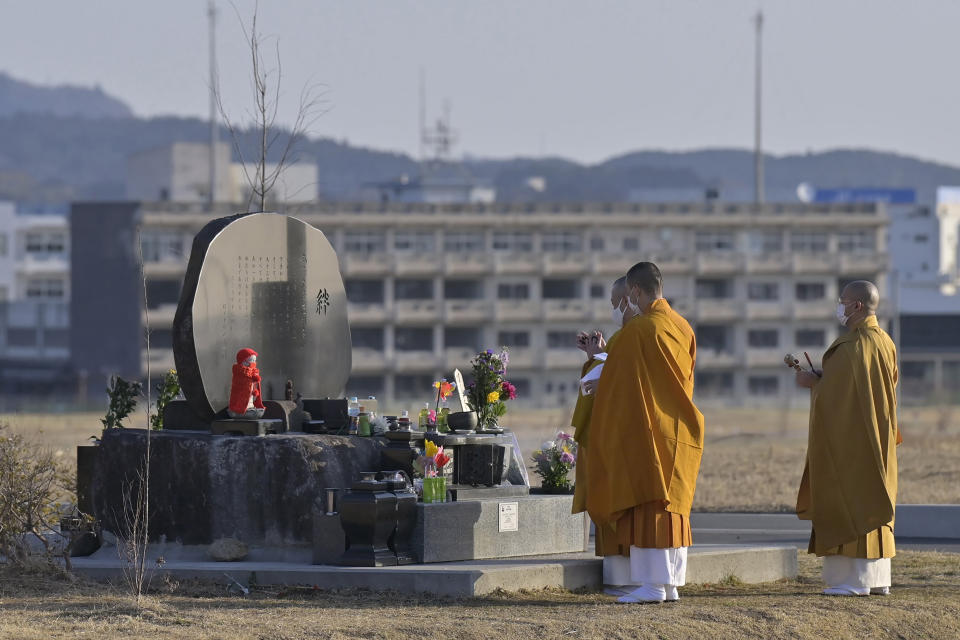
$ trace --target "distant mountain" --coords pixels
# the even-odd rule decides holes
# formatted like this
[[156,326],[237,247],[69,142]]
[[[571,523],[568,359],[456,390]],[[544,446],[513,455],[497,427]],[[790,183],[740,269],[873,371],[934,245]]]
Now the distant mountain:
[[[120,199],[124,198],[125,160],[129,154],[179,141],[204,142],[209,139],[208,123],[196,118],[89,117],[20,112],[0,117],[0,198],[33,203],[60,203],[76,199]],[[499,201],[624,201],[635,189],[719,190],[721,194],[749,193],[753,183],[753,156],[749,150],[711,149],[682,152],[642,151],[622,155],[591,166],[559,158],[470,159],[463,164],[471,174],[496,186]],[[819,153],[765,157],[766,182],[770,199],[792,199],[797,185],[805,181],[821,187],[913,187],[923,201],[932,202],[934,190],[938,185],[960,185],[960,168],[891,153],[865,150],[838,150]],[[296,148],[296,158],[318,163],[321,197],[328,200],[355,200],[362,197],[365,185],[418,174],[418,163],[408,155],[356,147],[324,137],[300,141]],[[245,158],[255,157],[257,141],[254,131],[243,131],[238,138]],[[288,134],[281,132],[269,159],[276,160]],[[221,131],[222,140],[231,140],[227,131]]]
[[0,71],[0,117],[18,114],[47,114],[59,116],[78,116],[88,118],[101,118],[132,117],[133,113],[127,105],[120,100],[108,95],[99,87],[89,88],[64,85],[51,87],[41,86],[18,80]]

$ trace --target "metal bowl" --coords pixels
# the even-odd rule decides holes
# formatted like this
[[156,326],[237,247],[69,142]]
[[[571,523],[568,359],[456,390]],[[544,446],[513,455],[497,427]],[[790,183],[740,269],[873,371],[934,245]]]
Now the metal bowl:
[[467,411],[465,412],[453,412],[447,415],[447,423],[451,431],[458,432],[463,432],[475,430],[479,422],[475,411]]

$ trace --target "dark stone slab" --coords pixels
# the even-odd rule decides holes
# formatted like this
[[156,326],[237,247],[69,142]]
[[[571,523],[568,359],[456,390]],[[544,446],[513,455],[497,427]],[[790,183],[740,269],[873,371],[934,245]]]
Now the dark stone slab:
[[[292,429],[291,425],[293,422],[292,416],[297,410],[296,402],[283,400],[278,401],[270,400],[263,401],[265,408],[263,419],[268,420],[280,420],[282,423],[282,428],[279,432],[285,432],[293,430],[299,431],[299,429]],[[300,427],[299,423],[297,423],[296,427]]]
[[175,360],[184,396],[201,419],[210,420],[228,404],[232,368],[238,350],[247,347],[257,350],[263,400],[283,399],[288,379],[307,397],[340,397],[351,368],[351,343],[347,318],[346,297],[336,254],[322,232],[298,219],[278,214],[258,213],[232,216],[211,221],[195,237],[173,327],[173,343]]
[[211,421],[202,419],[186,400],[173,400],[164,407],[163,416],[163,421],[164,429],[171,430],[185,430],[200,431],[209,430]]
[[[271,545],[280,546],[301,545],[308,548],[312,541],[312,514],[314,501],[321,498],[326,487],[347,487],[360,477],[360,472],[377,468],[384,439],[324,435],[284,434],[262,438],[232,438],[203,433],[151,432],[151,537],[190,544],[209,544],[220,537],[234,537],[252,546]],[[106,430],[101,440],[92,488],[95,514],[109,532],[121,531],[124,492],[129,492],[145,452],[146,431],[137,429]]]
[[211,434],[221,436],[262,436],[270,434],[278,434],[283,432],[282,421],[277,419],[259,419],[225,418],[212,421]]

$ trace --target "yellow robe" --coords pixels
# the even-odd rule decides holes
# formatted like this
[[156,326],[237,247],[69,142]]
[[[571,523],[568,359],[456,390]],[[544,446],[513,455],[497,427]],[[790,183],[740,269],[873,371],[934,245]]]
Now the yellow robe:
[[[578,391],[578,398],[571,420],[571,425],[574,429],[574,438],[578,446],[578,458],[575,470],[575,481],[573,505],[572,513],[579,513],[586,510],[587,468],[586,450],[588,446],[588,440],[592,410],[596,394],[586,395]],[[591,360],[585,362],[580,373],[581,378],[591,370],[602,364],[601,360]],[[607,341],[606,349],[607,354],[615,343],[620,333],[619,329]]]
[[659,544],[655,546],[685,546],[690,540],[688,521],[701,459],[703,442],[703,417],[692,401],[695,357],[695,336],[688,323],[661,298],[624,326],[615,345],[608,349],[608,357],[599,381],[593,408],[587,452],[587,510],[596,525],[633,522],[639,531],[647,527],[638,520],[646,520],[651,509],[655,510],[654,519],[663,522],[668,539],[679,540],[678,529],[671,522],[686,522],[685,544]]
[[897,464],[896,445],[900,439],[897,425],[895,388],[898,380],[896,349],[891,339],[879,326],[875,316],[869,316],[832,344],[823,356],[823,378],[812,389],[807,459],[797,500],[798,517],[812,521],[811,552],[820,556],[837,554],[865,558],[892,557],[895,553],[893,545],[893,528],[897,489]]

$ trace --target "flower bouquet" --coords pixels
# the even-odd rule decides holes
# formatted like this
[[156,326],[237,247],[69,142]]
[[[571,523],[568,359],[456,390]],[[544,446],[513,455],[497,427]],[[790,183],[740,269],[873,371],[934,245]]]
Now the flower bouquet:
[[509,354],[505,347],[498,353],[487,350],[476,355],[471,362],[473,380],[467,387],[468,401],[477,414],[479,430],[489,430],[497,428],[498,419],[506,413],[506,401],[516,399],[516,387],[504,378],[509,360]]
[[557,434],[554,440],[545,442],[542,447],[533,453],[533,461],[536,465],[535,472],[542,478],[542,487],[545,491],[569,493],[573,486],[568,477],[569,471],[575,467],[577,452],[577,445],[572,436],[562,431]]
[[447,419],[450,411],[447,405],[447,400],[452,394],[456,387],[455,383],[451,383],[445,380],[435,381],[433,386],[437,391],[436,407],[433,411],[433,417],[432,419],[437,431],[441,433],[446,433],[450,431]]
[[425,440],[425,453],[417,458],[414,464],[414,471],[423,477],[423,503],[445,502],[446,494],[446,480],[443,473],[453,459],[445,453],[442,446],[439,447],[430,440]]

